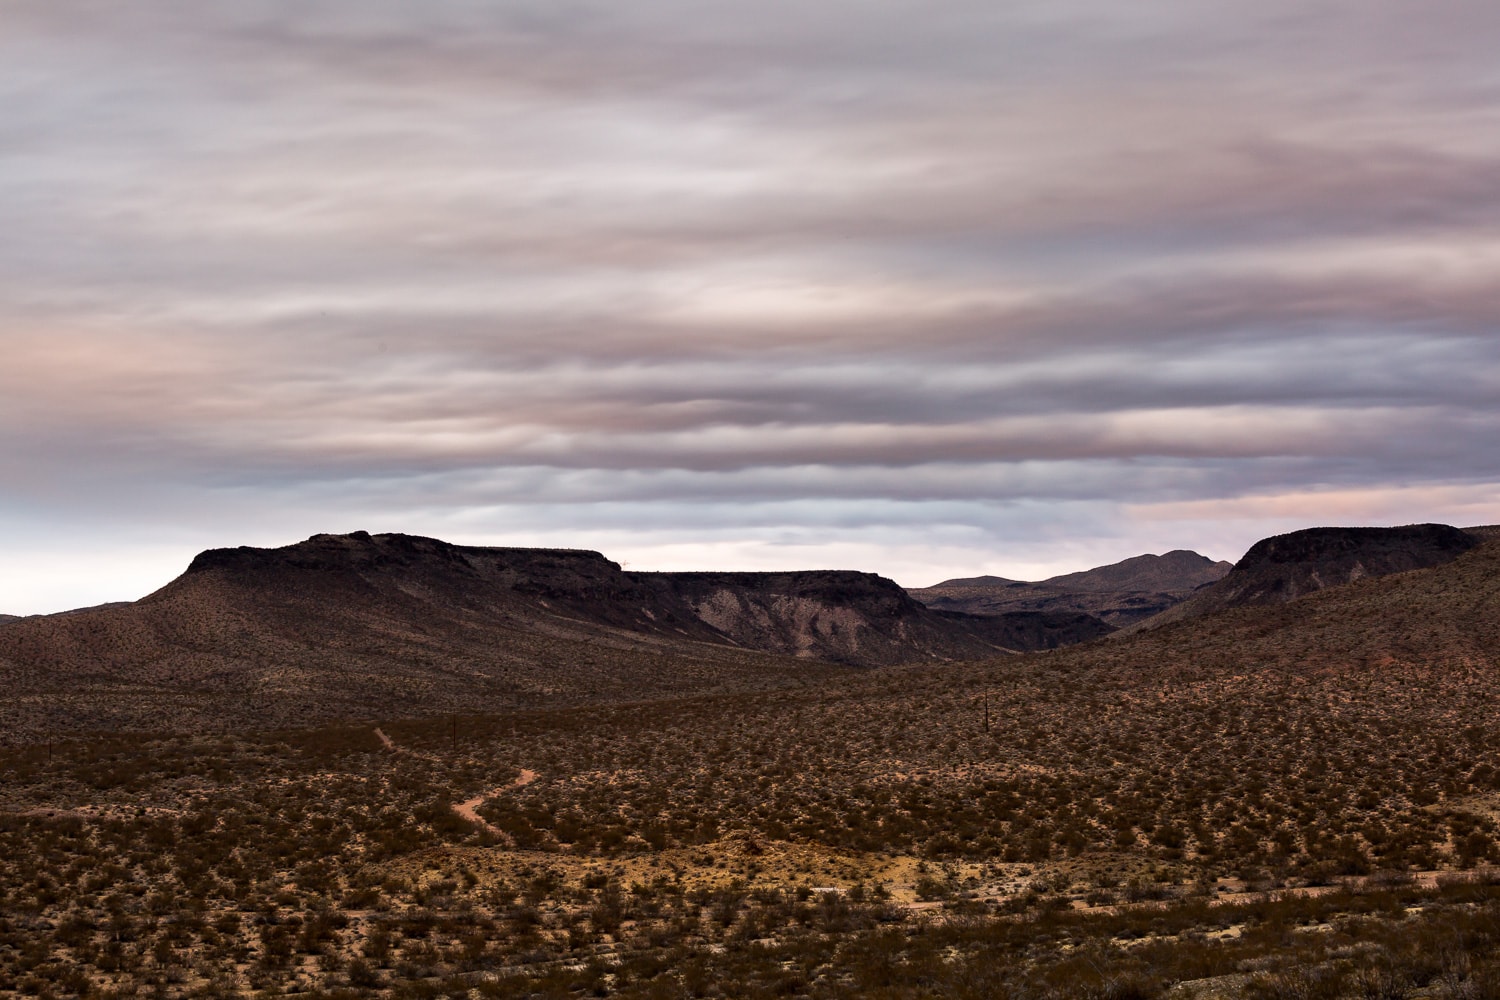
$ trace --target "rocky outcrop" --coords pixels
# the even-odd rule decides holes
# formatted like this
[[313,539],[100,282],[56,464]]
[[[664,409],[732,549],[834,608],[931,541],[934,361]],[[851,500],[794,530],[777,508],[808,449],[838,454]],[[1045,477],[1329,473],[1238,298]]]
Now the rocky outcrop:
[[637,574],[686,600],[700,619],[740,645],[775,652],[865,666],[936,660],[974,659],[1003,653],[1036,650],[1099,637],[1113,630],[1090,616],[1061,614],[989,617],[933,611],[915,600],[891,580],[872,574],[838,570],[776,573],[681,573]]
[[1282,603],[1328,588],[1347,585],[1356,581],[1447,564],[1481,543],[1475,534],[1444,524],[1421,524],[1386,528],[1356,527],[1318,527],[1266,538],[1256,543],[1223,579],[1146,623],[1149,627],[1236,607]]

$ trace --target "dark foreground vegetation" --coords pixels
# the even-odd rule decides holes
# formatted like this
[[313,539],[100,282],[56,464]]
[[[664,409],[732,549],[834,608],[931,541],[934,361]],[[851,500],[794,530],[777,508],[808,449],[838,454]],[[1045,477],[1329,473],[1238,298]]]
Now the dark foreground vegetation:
[[[0,762],[6,798],[0,825],[0,990],[39,996],[205,996],[318,991],[385,991],[404,996],[974,996],[1187,996],[1185,982],[1224,996],[1500,996],[1500,877],[1493,875],[1500,764],[1495,694],[1477,678],[1289,677],[1279,671],[1192,685],[1111,682],[1060,656],[945,672],[901,671],[797,693],[676,701],[657,705],[434,720],[386,726],[390,749],[371,726],[245,737],[124,738],[9,751]],[[451,806],[486,793],[479,826]],[[509,788],[523,767],[537,780]]]

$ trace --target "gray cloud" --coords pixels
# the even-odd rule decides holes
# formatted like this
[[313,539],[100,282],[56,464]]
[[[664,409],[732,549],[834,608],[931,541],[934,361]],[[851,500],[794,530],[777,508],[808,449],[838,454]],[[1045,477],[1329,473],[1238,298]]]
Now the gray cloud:
[[[205,543],[274,542],[343,524],[502,541],[612,545],[638,565],[841,563],[916,577],[1074,568],[1156,546],[1196,545],[1219,557],[1300,519],[1500,519],[1496,434],[1500,427],[1500,11],[1481,2],[1192,4],[828,2],[755,4],[539,2],[22,2],[0,10],[0,531],[17,540],[0,583],[0,611],[43,610],[30,603],[121,596]],[[102,590],[70,589],[61,568],[83,551]]]

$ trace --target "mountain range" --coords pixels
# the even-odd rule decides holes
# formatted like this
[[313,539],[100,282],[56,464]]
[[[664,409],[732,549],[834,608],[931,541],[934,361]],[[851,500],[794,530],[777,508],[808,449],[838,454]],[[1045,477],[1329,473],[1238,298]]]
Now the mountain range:
[[[1480,587],[1496,556],[1495,530],[1422,525],[1387,529],[1317,528],[1261,541],[1232,567],[1181,550],[1031,584],[988,577],[961,579],[910,592],[874,574],[827,570],[775,573],[630,573],[598,553],[580,550],[465,547],[403,534],[320,535],[287,547],[218,549],[200,554],[181,577],[138,602],[0,622],[1,733],[28,741],[52,732],[162,728],[185,730],[304,725],[330,720],[398,717],[764,690],[826,681],[858,669],[977,660],[1085,644],[1096,659],[1169,640],[1173,654],[1196,648],[1210,661],[1230,628],[1237,650],[1269,641],[1275,651],[1301,647],[1310,659],[1337,654],[1340,643],[1282,635],[1306,606],[1334,610],[1327,626],[1295,625],[1316,636],[1366,615],[1365,633],[1394,648],[1410,642],[1380,622],[1407,621],[1416,602],[1386,608],[1370,580],[1462,564],[1469,575],[1451,584],[1436,576],[1439,608],[1469,600],[1454,588]],[[1169,603],[1148,621],[1128,599]],[[1331,604],[1312,602],[1321,589],[1340,594]],[[1339,602],[1375,601],[1354,614]],[[1131,624],[1117,632],[1107,617]]]
[[1113,564],[1032,583],[991,576],[951,579],[927,588],[908,589],[911,595],[931,608],[985,615],[1033,611],[1088,613],[1117,628],[1130,625],[1158,614],[1190,597],[1197,589],[1220,580],[1231,570],[1230,562],[1216,562],[1192,551],[1176,550],[1160,555],[1141,555]]
[[1111,629],[1085,614],[1043,612],[974,616],[930,610],[885,578],[857,572],[631,574],[598,553],[578,550],[463,547],[413,535],[320,535],[288,547],[218,549],[199,554],[180,578],[138,602],[11,621],[0,628],[0,679],[13,694],[0,709],[2,728],[15,732],[55,728],[128,728],[149,717],[179,728],[245,722],[298,725],[327,719],[646,698],[804,683],[853,667],[975,659],[1067,644],[1101,636]]

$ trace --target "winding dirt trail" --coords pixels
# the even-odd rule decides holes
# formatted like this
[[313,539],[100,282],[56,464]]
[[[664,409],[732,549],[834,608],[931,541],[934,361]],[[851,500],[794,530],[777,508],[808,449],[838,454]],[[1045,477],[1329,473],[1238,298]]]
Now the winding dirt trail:
[[508,834],[484,820],[477,811],[486,801],[500,795],[523,787],[535,781],[538,776],[536,772],[528,769],[522,769],[518,778],[508,784],[461,802],[452,804],[451,808],[460,817],[497,836],[511,840]]
[[[459,817],[510,843],[510,836],[482,818],[477,811],[487,800],[523,787],[538,779],[538,772],[523,768],[517,778],[509,783],[461,802],[451,803],[450,808]],[[400,746],[377,726],[373,731],[385,750],[437,762],[439,757],[429,754],[418,753]]]

